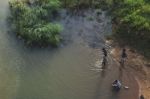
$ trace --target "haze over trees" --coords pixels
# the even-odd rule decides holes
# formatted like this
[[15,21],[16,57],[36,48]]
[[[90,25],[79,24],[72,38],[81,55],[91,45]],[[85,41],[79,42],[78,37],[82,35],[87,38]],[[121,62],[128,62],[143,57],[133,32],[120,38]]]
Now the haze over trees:
[[12,0],[8,3],[10,4],[11,15],[10,17],[12,30],[28,44],[49,45],[49,44],[53,45],[57,45],[59,44],[61,40],[60,33],[62,30],[62,26],[58,24],[54,24],[52,21],[53,17],[57,16],[57,12],[61,9],[69,9],[74,10],[87,9],[89,8],[94,9],[98,9],[107,10],[110,14],[112,16],[113,30],[114,30],[113,37],[123,44],[129,45],[137,49],[145,55],[150,57],[150,50],[149,52],[150,46],[150,1],[148,0]]

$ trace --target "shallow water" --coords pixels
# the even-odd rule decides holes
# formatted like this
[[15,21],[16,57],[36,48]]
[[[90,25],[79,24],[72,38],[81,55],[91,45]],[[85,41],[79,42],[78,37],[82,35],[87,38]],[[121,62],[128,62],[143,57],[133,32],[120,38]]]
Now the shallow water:
[[[113,60],[109,55],[109,64],[103,72],[101,66],[101,60],[102,54],[101,49],[104,45],[104,34],[111,33],[111,29],[110,18],[105,15],[105,12],[98,16],[96,15],[95,11],[88,11],[84,12],[84,16],[80,15],[67,15],[66,11],[61,11],[63,17],[58,21],[64,26],[64,30],[62,33],[64,40],[60,47],[55,49],[47,48],[38,49],[28,48],[23,45],[23,43],[18,40],[13,33],[8,33],[8,28],[6,24],[6,20],[8,9],[8,0],[0,0],[0,99],[121,99],[118,95],[114,94],[111,89],[111,82],[119,77],[119,73],[120,73],[118,68],[114,69],[113,65],[117,65],[113,61]],[[89,20],[89,16],[93,17],[93,19]],[[99,21],[96,20],[99,18]]]

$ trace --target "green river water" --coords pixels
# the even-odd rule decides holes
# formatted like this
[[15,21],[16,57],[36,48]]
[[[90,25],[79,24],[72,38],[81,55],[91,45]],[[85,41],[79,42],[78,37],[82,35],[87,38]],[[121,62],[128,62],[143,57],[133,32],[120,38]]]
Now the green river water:
[[[54,49],[48,48],[30,48],[26,47],[23,43],[17,39],[13,33],[8,32],[8,27],[6,23],[7,16],[9,11],[8,10],[8,0],[0,0],[0,99],[121,99],[118,95],[114,94],[111,89],[111,82],[118,77],[119,70],[112,67],[115,64],[109,56],[109,65],[106,71],[102,72],[101,69],[101,61],[102,53],[100,49],[105,45],[103,39],[104,33],[111,32],[111,27],[109,18],[105,16],[105,12],[99,17],[101,22],[89,21],[85,18],[76,16],[72,17],[66,16],[63,13],[64,19],[59,22],[64,26],[64,30],[62,34],[64,37],[64,43],[59,47]],[[89,15],[94,16],[94,13]]]

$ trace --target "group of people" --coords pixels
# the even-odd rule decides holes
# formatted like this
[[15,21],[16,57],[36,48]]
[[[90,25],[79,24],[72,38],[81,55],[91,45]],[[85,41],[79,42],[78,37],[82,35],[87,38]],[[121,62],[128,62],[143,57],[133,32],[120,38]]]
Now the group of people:
[[[121,58],[119,62],[123,67],[126,60],[128,57],[126,51],[126,49],[124,48],[122,49]],[[112,82],[112,86],[115,91],[119,91],[121,89],[122,85],[120,80],[116,80]],[[103,59],[102,64],[104,67],[106,65],[108,53],[106,49],[104,48],[102,48],[103,55]],[[141,94],[140,99],[145,99],[143,95],[142,96]],[[124,88],[128,89],[129,87],[128,86],[124,86]]]
[[[121,55],[120,64],[124,65],[125,60],[126,62],[127,56],[126,49],[124,48],[123,47]],[[103,55],[103,59],[102,64],[103,65],[105,66],[107,62],[107,58],[108,54],[107,50],[104,48],[102,48]]]
[[[126,61],[127,57],[126,49],[124,47],[122,50],[120,62],[121,65],[124,65],[125,61]],[[122,85],[120,81],[119,80],[115,80],[112,84],[112,87],[117,91],[119,91],[120,90]],[[103,58],[102,65],[105,66],[107,62],[107,58],[108,54],[107,50],[104,48],[102,48],[103,56]]]

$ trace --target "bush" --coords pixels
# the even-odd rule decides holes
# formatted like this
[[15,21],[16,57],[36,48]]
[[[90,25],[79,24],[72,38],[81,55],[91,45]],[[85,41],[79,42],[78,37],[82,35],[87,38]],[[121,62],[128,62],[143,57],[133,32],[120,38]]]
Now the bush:
[[125,43],[131,45],[131,46],[136,48],[142,52],[147,56],[150,57],[150,44],[149,46],[150,40],[150,6],[149,0],[122,0],[121,2],[117,3],[117,7],[113,7],[113,10],[112,10],[115,23],[117,26],[115,33],[114,32],[115,37],[119,38],[120,39]]
[[100,8],[104,5],[108,3],[109,6],[109,3],[113,0],[61,0],[63,6],[67,8],[75,9],[84,8],[82,9],[87,8]]
[[50,19],[53,17],[53,13],[58,11],[58,10],[60,6],[60,2],[57,0],[33,0],[31,3],[31,0],[20,1],[18,0],[13,0],[9,2],[11,14],[10,19],[12,30],[20,37],[25,40],[26,43],[27,41],[27,44],[36,44],[41,46],[43,45],[47,45],[51,44],[52,45],[56,45],[60,42],[60,38],[61,38],[59,33],[62,31],[62,27],[58,24],[56,24],[50,23]]

